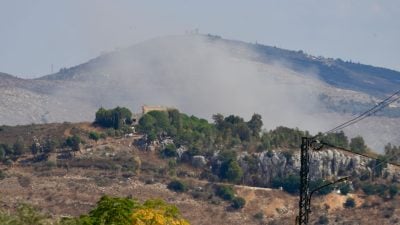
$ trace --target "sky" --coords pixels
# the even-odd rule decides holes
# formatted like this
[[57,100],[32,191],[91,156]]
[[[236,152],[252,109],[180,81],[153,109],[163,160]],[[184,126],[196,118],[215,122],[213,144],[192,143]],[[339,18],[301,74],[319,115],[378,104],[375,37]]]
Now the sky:
[[313,55],[341,59],[394,69],[400,71],[400,0],[339,0],[335,1],[305,0],[300,1],[286,0],[252,0],[246,1],[228,0],[210,1],[176,0],[162,1],[149,0],[143,1],[125,0],[0,0],[0,71],[24,78],[33,78],[56,72],[61,68],[81,64],[103,53],[132,45],[155,37],[183,34],[197,30],[201,33],[219,35],[224,38],[268,45],[294,50],[302,50]]

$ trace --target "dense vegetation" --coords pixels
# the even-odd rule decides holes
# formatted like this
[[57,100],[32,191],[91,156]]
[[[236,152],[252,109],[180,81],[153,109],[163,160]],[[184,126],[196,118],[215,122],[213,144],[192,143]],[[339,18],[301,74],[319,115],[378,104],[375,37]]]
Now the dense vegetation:
[[114,225],[135,225],[139,224],[146,225],[188,225],[189,223],[181,217],[179,210],[173,205],[168,204],[161,200],[146,200],[143,204],[135,200],[128,198],[115,198],[107,196],[103,196],[98,202],[95,208],[88,213],[75,218],[63,218],[59,221],[51,221],[48,216],[44,215],[31,206],[23,204],[18,207],[16,213],[12,214],[8,212],[0,211],[0,224],[5,225],[43,225],[47,224],[62,225]]
[[131,117],[132,119],[132,114],[130,110],[124,107],[116,107],[116,108],[108,110],[103,108],[101,108],[96,112],[95,119],[95,123],[101,126],[110,128],[111,127],[115,129],[119,129],[123,127],[123,125],[127,124],[131,124],[132,122]]
[[168,204],[161,200],[147,200],[142,204],[135,200],[128,198],[112,198],[104,195],[97,204],[97,206],[86,215],[83,215],[78,218],[66,219],[61,224],[76,225],[99,225],[108,224],[129,225],[133,224],[154,225],[170,225],[174,224],[179,225],[185,225],[189,224],[187,221],[181,218],[179,211],[175,206]]
[[[310,136],[309,132],[281,126],[269,131],[262,130],[263,122],[260,115],[255,114],[247,121],[240,117],[235,115],[224,116],[220,114],[214,115],[212,124],[206,120],[184,114],[175,109],[167,111],[152,111],[142,116],[136,128],[144,136],[143,140],[148,145],[155,143],[159,147],[157,155],[168,161],[168,167],[163,175],[168,175],[173,177],[172,181],[168,184],[168,188],[176,192],[187,192],[188,188],[185,182],[175,178],[178,174],[176,169],[180,163],[192,163],[193,159],[200,157],[205,159],[200,177],[210,181],[225,182],[232,184],[240,184],[245,182],[250,185],[280,188],[292,194],[297,194],[299,187],[299,178],[297,174],[289,174],[273,177],[270,184],[260,183],[259,161],[256,154],[263,152],[267,157],[271,158],[279,154],[284,156],[289,164],[295,151],[299,149],[302,137]],[[60,140],[49,136],[30,142],[18,136],[13,143],[0,144],[0,161],[11,164],[25,153],[31,153],[34,157],[34,162],[45,161],[50,153],[57,151],[74,153],[80,150],[82,146],[88,146],[87,141],[91,145],[107,136],[116,137],[123,137],[127,126],[130,122],[131,113],[125,108],[117,108],[109,110],[101,108],[96,114],[96,126],[84,132],[72,129],[68,136]],[[377,160],[372,160],[368,166],[373,169],[370,173],[362,174],[352,188],[348,185],[338,187],[344,195],[355,190],[361,190],[367,194],[375,194],[385,198],[393,198],[398,192],[398,185],[382,185],[377,182],[371,182],[370,179],[384,177],[384,169],[387,165],[386,159],[398,163],[400,147],[389,144],[385,148],[385,155],[379,156]],[[340,147],[349,148],[354,152],[368,154],[369,150],[361,136],[350,139],[342,132],[321,135],[321,141]],[[117,164],[113,164],[114,157],[106,161],[96,161],[77,159],[73,162],[67,162],[68,166],[92,167],[105,169],[118,167],[122,171],[136,172],[141,169],[135,166],[141,164],[131,159]],[[244,206],[245,202],[235,196],[232,189],[227,186],[216,189],[215,194],[225,200],[230,201],[232,207],[239,209]],[[311,189],[324,185],[326,181],[319,179],[310,182]],[[326,194],[332,191],[332,186],[320,190],[317,194]],[[253,174],[250,180],[246,180],[247,173]],[[56,164],[60,167],[66,164],[61,161]],[[244,170],[243,161],[247,165]],[[128,167],[134,165],[135,169]],[[166,140],[170,142],[162,142]]]

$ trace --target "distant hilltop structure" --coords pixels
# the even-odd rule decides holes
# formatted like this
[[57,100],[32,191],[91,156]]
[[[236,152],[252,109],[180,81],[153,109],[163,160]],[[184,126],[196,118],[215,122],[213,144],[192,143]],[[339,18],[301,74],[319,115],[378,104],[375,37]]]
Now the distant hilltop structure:
[[138,124],[139,121],[142,116],[152,111],[162,111],[166,112],[170,110],[174,110],[176,108],[171,107],[155,105],[143,105],[142,107],[142,111],[141,113],[137,113],[133,114],[133,119],[132,117],[133,124]]
[[167,111],[175,109],[175,108],[163,106],[153,106],[143,105],[142,108],[142,115],[143,115],[151,111]]

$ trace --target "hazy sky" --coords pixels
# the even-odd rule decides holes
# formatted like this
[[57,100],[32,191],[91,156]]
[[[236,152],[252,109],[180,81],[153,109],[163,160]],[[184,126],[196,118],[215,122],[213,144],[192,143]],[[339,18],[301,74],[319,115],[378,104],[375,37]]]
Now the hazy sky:
[[36,77],[50,73],[52,63],[55,72],[61,68],[77,65],[97,56],[102,52],[114,50],[119,47],[128,46],[153,37],[175,34],[183,34],[188,31],[198,29],[200,33],[208,33],[220,35],[225,38],[253,42],[295,50],[303,50],[313,55],[338,58],[400,70],[400,0],[340,0],[336,1],[306,0],[299,1],[287,0],[266,1],[204,0],[199,1],[181,0],[156,1],[152,0],[143,1],[125,0],[64,0],[0,0],[0,71],[23,77]]

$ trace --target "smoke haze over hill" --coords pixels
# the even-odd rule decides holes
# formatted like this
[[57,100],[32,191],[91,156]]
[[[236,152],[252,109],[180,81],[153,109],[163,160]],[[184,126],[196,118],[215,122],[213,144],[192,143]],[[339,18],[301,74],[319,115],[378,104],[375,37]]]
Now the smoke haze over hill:
[[[333,87],[321,80],[317,70],[311,67],[307,70],[297,71],[288,66],[288,61],[272,59],[267,62],[256,60],[264,57],[247,44],[225,41],[214,36],[192,35],[156,38],[131,47],[103,55],[84,64],[35,80],[19,80],[13,88],[9,85],[0,90],[9,96],[1,104],[6,107],[0,112],[2,124],[15,124],[36,122],[89,121],[93,120],[95,111],[100,107],[126,106],[134,111],[139,111],[142,104],[155,105],[164,105],[178,108],[183,112],[210,119],[212,114],[219,113],[226,115],[237,114],[248,120],[254,112],[262,115],[265,129],[271,129],[281,125],[309,130],[313,133],[326,130],[349,118],[350,115],[341,115],[326,108],[326,103],[321,102],[320,95],[324,94],[340,100],[372,103],[377,102],[376,98],[365,93]],[[389,124],[380,126],[360,127],[356,130],[349,129],[348,132],[353,135],[361,134],[370,137],[368,131],[390,134],[379,140],[369,139],[367,143],[377,149],[381,149],[383,145],[390,141],[395,143],[391,129],[398,121],[394,119]],[[29,108],[29,114],[10,114],[6,108],[23,112],[22,108]]]

